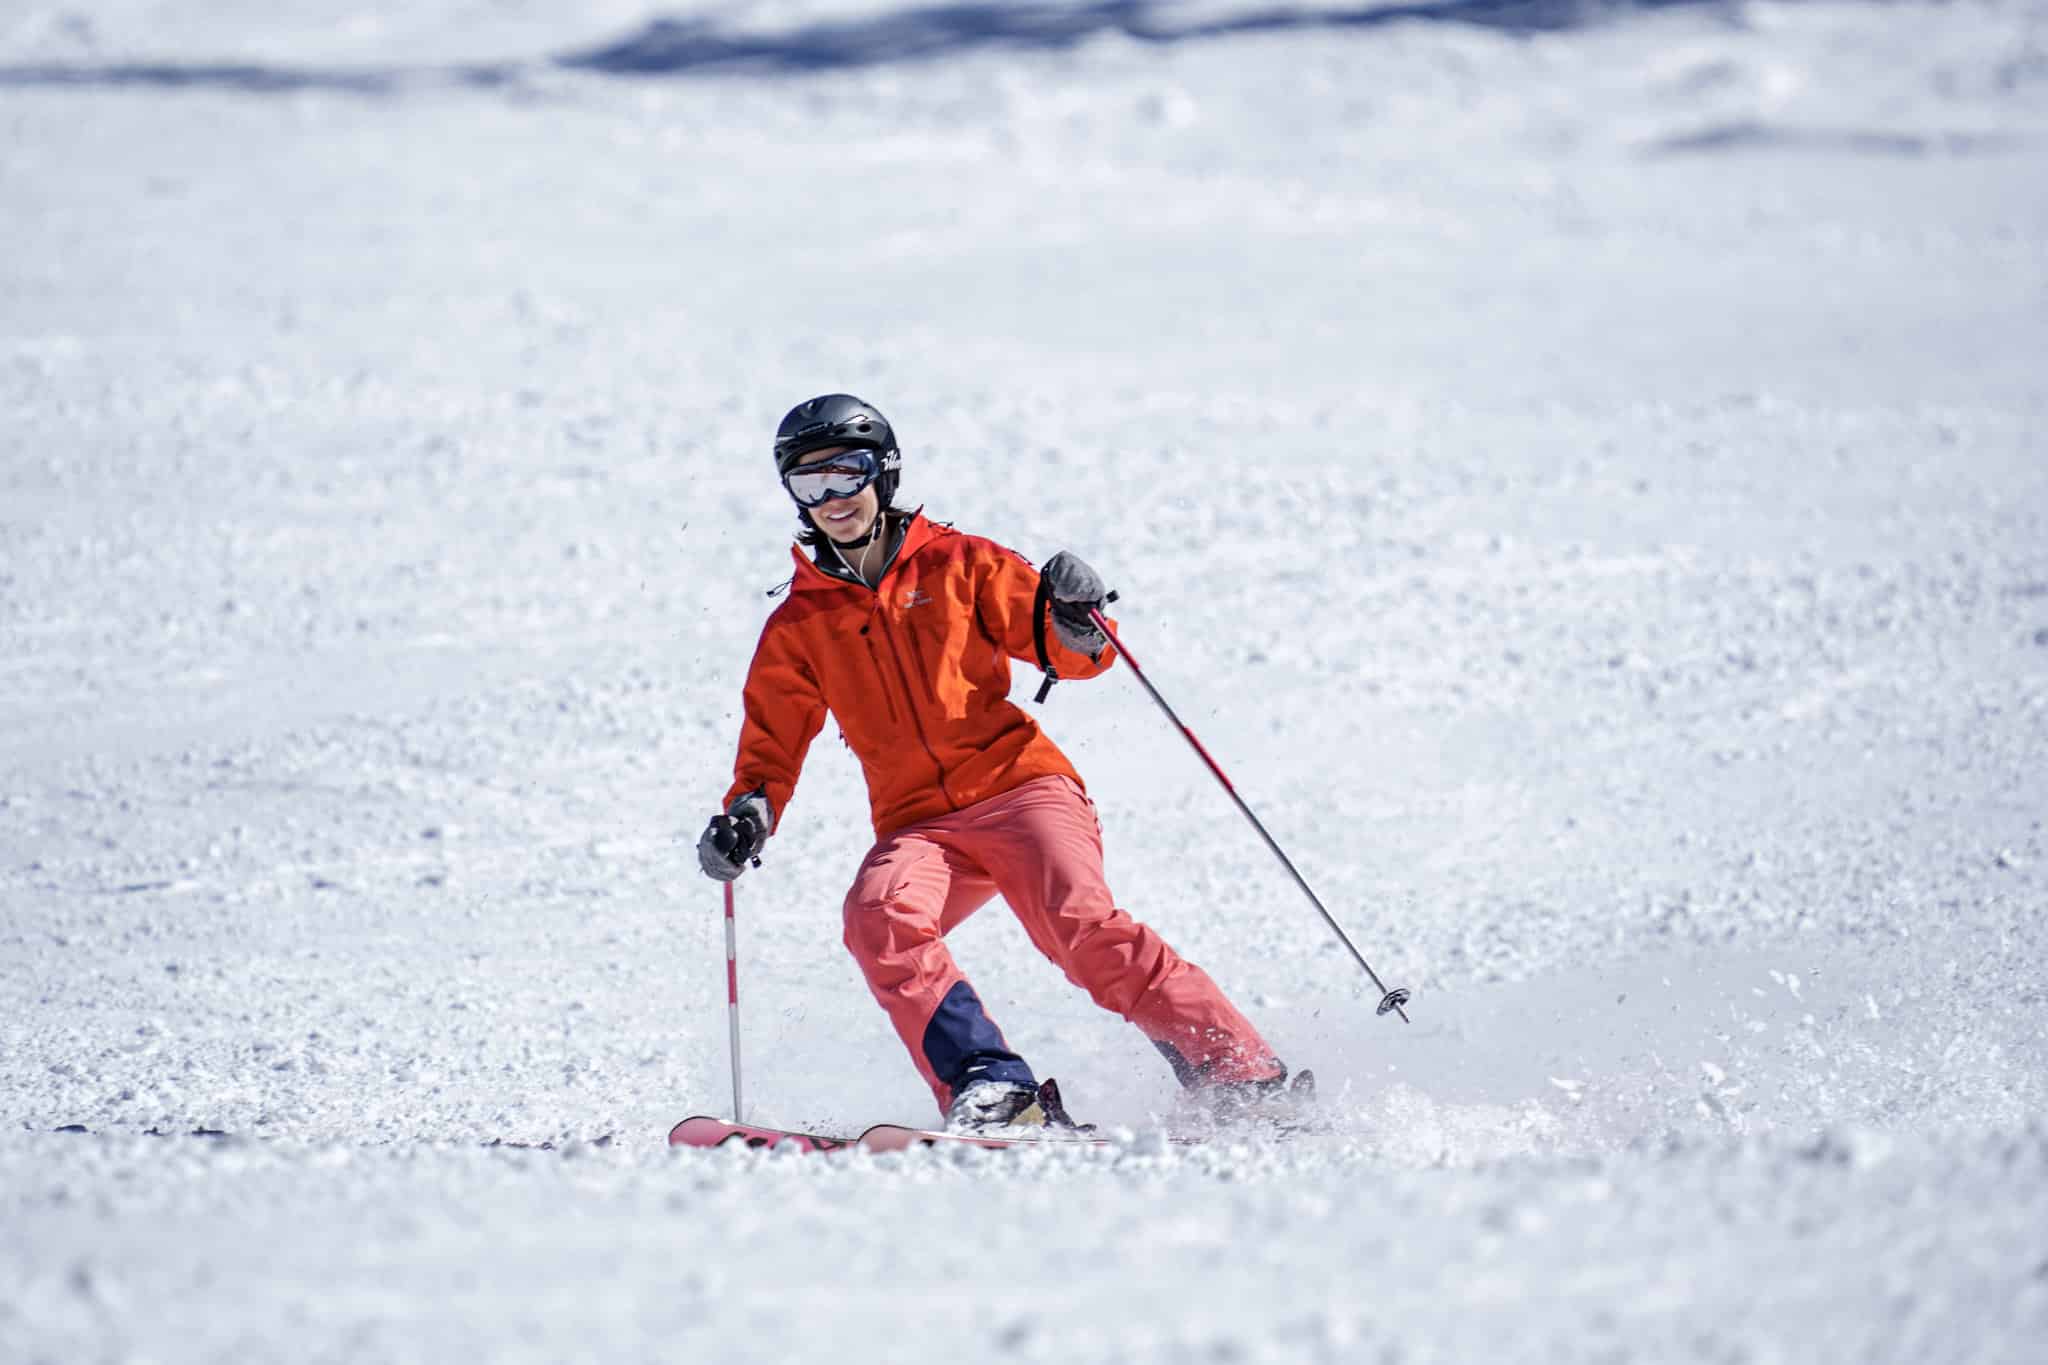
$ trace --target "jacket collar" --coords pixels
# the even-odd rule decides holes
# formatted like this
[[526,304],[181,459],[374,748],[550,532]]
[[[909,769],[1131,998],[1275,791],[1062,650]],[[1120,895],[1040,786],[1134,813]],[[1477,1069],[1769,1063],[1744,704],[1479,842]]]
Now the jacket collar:
[[[807,555],[801,545],[792,545],[791,551],[796,567],[791,591],[835,590],[849,588],[864,588],[868,586],[855,578],[843,577],[822,568]],[[891,572],[949,529],[930,522],[919,507],[911,513],[900,540],[881,576],[884,581]]]

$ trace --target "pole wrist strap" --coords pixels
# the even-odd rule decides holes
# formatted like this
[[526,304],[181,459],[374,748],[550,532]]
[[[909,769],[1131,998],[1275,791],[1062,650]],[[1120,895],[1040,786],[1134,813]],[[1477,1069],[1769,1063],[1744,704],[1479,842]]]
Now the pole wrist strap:
[[1046,635],[1051,602],[1049,585],[1041,574],[1036,593],[1033,609],[1033,637],[1038,663],[1044,674],[1044,679],[1034,698],[1034,704],[1043,704],[1059,676],[1049,656]]

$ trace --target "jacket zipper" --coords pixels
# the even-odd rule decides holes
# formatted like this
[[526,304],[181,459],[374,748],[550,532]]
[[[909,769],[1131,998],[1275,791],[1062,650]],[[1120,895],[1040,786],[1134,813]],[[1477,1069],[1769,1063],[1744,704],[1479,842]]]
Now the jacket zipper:
[[[942,796],[953,809],[960,809],[959,804],[947,787],[945,770],[930,742],[917,713],[908,672],[904,666],[884,609],[876,613],[882,624],[883,634],[889,637],[889,654],[897,673],[911,717],[912,725],[928,757],[933,764]],[[880,607],[879,585],[875,590]]]
[[[873,594],[875,605],[869,622],[861,627],[859,634],[867,640],[871,660],[879,676],[882,671],[871,629],[876,619],[881,619],[885,634],[890,636],[888,651],[901,686],[913,729],[934,768],[941,794],[953,810],[962,808],[947,787],[945,771],[918,717],[910,682],[888,625],[881,585],[897,565],[905,540],[899,540],[874,585],[869,585],[857,575],[830,570],[821,563],[817,566],[829,576],[867,589]],[[892,723],[901,723],[885,676],[881,687]]]
[[[873,623],[872,617],[870,622],[862,627],[859,633],[866,639],[870,660],[879,676],[882,672],[881,658],[874,640],[869,631]],[[902,719],[895,704],[894,695],[890,692],[885,679],[880,690],[884,698],[892,725],[900,725]]]

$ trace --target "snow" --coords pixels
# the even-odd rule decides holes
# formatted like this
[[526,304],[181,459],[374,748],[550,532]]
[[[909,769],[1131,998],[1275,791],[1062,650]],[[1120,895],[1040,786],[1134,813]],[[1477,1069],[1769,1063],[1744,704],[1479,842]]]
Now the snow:
[[[1313,6],[1095,7],[1015,11],[979,6],[174,5],[110,0],[0,16],[0,1303],[0,1360],[1003,1356],[1079,1360],[2037,1360],[2048,1333],[2048,835],[2048,7],[2028,3],[1606,7],[1521,28]],[[666,1149],[669,1124],[729,1104],[720,902],[691,848],[730,767],[740,677],[787,552],[765,437],[795,398],[843,386],[881,403],[906,439],[905,494],[1038,558],[1071,547],[1105,574],[1133,649],[1412,1014],[1401,1026],[1127,674],[1059,687],[1042,712],[1102,809],[1112,884],[1320,1078],[1333,1132],[1291,1144],[1165,1145],[1172,1079],[1141,1039],[1069,988],[992,905],[953,944],[1012,1041],[1120,1140],[1105,1150],[804,1158]],[[738,884],[749,1119],[802,1126],[930,1120],[929,1101],[839,946],[838,899],[867,842],[859,774],[827,728],[767,861]],[[686,21],[750,60],[616,76],[588,54],[668,52]]]

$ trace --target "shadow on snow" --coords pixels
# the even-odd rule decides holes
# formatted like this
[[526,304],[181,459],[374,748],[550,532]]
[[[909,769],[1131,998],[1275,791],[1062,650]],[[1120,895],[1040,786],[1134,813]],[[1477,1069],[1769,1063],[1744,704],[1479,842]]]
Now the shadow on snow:
[[1553,32],[1582,26],[1630,10],[1718,4],[1720,0],[1434,0],[1341,7],[1272,6],[1204,20],[1176,22],[1175,5],[1154,0],[1107,0],[1093,4],[957,4],[908,9],[863,19],[826,23],[771,36],[721,34],[705,21],[657,20],[620,43],[560,59],[565,66],[629,76],[726,69],[797,74],[942,58],[984,50],[1061,50],[1107,33],[1160,45],[1252,34],[1320,29],[1355,30],[1412,22],[1464,24],[1520,33]]
[[520,76],[548,66],[631,77],[725,73],[799,75],[938,59],[990,50],[1049,51],[1068,49],[1106,33],[1158,46],[1238,35],[1313,30],[1355,31],[1404,23],[1459,24],[1521,34],[1570,30],[1633,11],[1687,6],[1721,8],[1728,0],[1427,0],[1342,7],[1268,6],[1204,18],[1176,18],[1176,5],[1153,0],[1105,0],[1085,5],[976,3],[927,6],[770,33],[733,32],[702,19],[657,19],[620,41],[530,64],[508,63],[430,67],[307,67],[237,63],[30,64],[0,67],[0,87],[89,87],[209,88],[264,94],[318,89],[380,97],[422,83],[494,87],[515,84]]

